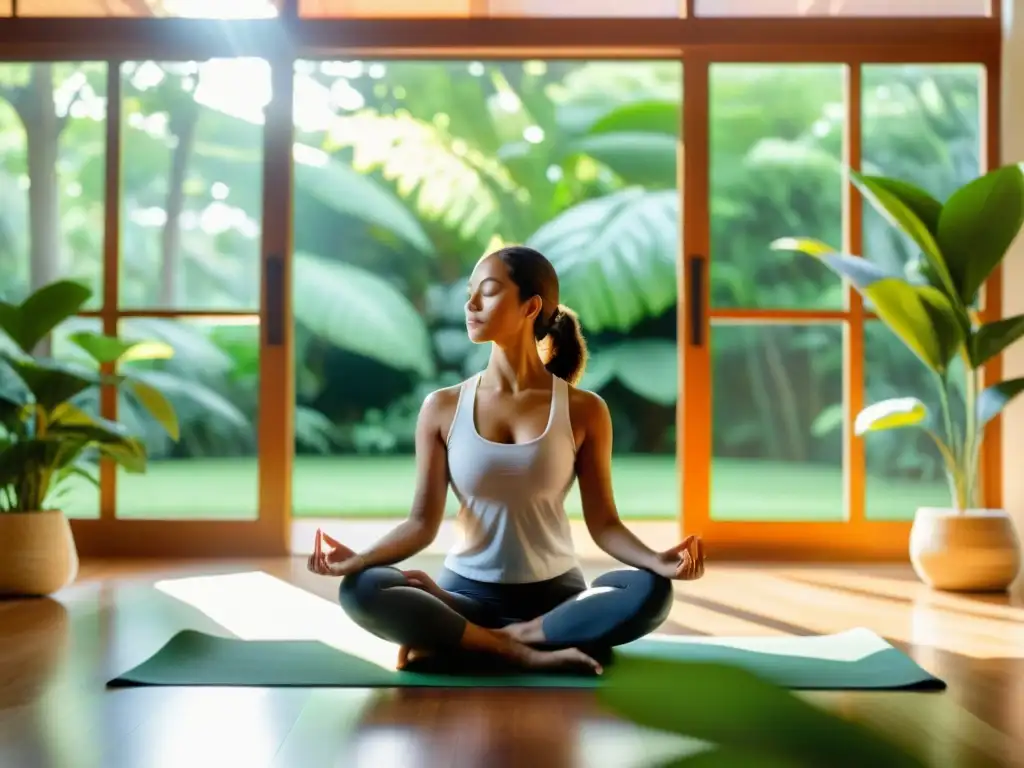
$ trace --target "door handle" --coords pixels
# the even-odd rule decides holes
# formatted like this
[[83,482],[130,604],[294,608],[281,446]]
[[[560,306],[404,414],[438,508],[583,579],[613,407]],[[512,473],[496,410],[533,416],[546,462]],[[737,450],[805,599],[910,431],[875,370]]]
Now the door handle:
[[285,303],[284,298],[284,264],[283,257],[279,254],[273,254],[268,259],[265,266],[265,288],[266,338],[268,346],[278,347],[284,344]]
[[704,330],[705,312],[704,308],[705,292],[704,286],[706,266],[706,258],[695,254],[689,261],[689,270],[688,283],[689,291],[688,302],[690,326],[690,344],[698,348],[704,344]]

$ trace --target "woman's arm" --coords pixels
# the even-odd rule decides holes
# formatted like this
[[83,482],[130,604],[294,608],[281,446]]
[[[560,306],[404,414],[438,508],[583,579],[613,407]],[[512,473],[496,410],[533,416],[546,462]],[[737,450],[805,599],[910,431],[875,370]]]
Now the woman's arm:
[[620,519],[615,504],[611,476],[612,446],[612,425],[609,410],[604,400],[594,393],[577,390],[572,393],[578,404],[577,413],[583,426],[584,436],[577,453],[576,466],[585,521],[589,532],[595,543],[605,552],[622,563],[668,576],[666,565],[659,556],[627,529]]
[[421,407],[416,425],[415,446],[417,470],[416,489],[409,517],[366,551],[356,556],[360,561],[358,571],[374,566],[389,565],[401,562],[422,551],[435,539],[443,518],[448,486],[447,453],[443,435],[448,431],[442,428],[446,419],[450,421],[452,407],[450,393],[442,389],[428,396]]

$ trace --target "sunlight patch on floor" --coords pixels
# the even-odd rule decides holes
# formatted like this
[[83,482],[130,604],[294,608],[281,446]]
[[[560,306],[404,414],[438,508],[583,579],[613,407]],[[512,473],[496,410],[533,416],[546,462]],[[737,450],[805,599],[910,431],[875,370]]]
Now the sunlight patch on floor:
[[1010,598],[1004,593],[995,593],[987,595],[964,594],[935,590],[920,582],[871,573],[856,573],[849,570],[813,568],[780,571],[776,575],[798,583],[807,583],[849,594],[852,589],[859,592],[869,599],[873,596],[891,601],[921,605],[955,614],[1024,622],[1024,606],[1010,604]]
[[[791,636],[767,637],[688,637],[686,643],[718,646],[784,656],[807,658],[841,662],[855,662],[863,660],[880,651],[893,647],[872,631],[862,628],[856,628],[845,632],[825,635],[797,637]],[[662,636],[650,636],[647,640],[657,643],[679,642],[677,638]]]
[[780,629],[708,608],[703,606],[677,599],[671,607],[668,621],[680,629],[681,633],[685,635],[689,632],[696,632],[711,636],[790,636]]
[[397,654],[396,646],[370,634],[351,621],[336,602],[329,601],[261,571],[163,580],[154,584],[158,590],[195,608],[236,636],[245,640],[315,640],[388,669],[395,669]]
[[738,570],[722,570],[711,574],[683,591],[697,596],[716,612],[738,614],[752,622],[762,616],[766,624],[783,623],[807,633],[818,635],[845,631],[852,627],[864,627],[891,641],[910,644],[918,648],[932,648],[977,658],[1024,658],[1024,622],[965,615],[937,608],[925,602],[908,604],[877,596],[850,593],[828,587],[788,580],[770,569],[752,579],[751,573]]

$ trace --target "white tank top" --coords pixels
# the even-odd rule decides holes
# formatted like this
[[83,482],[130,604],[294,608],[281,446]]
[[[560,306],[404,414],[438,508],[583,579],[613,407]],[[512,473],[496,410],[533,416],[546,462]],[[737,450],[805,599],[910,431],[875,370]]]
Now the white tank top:
[[578,565],[564,502],[576,479],[575,466],[576,447],[569,414],[569,392],[567,382],[554,376],[548,424],[540,437],[522,444],[501,444],[484,439],[475,427],[475,402],[480,375],[463,383],[447,442],[450,485],[461,505],[456,522],[457,540],[445,560],[446,568],[468,579],[496,583],[531,583],[558,577]]

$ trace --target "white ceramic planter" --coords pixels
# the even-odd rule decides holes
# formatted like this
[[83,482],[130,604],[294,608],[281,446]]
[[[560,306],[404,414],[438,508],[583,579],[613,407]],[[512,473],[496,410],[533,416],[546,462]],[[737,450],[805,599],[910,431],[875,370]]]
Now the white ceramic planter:
[[0,513],[0,597],[29,597],[50,595],[73,582],[78,573],[79,561],[69,522],[61,511],[46,511],[26,513]]
[[1006,590],[1016,578],[1021,568],[1021,544],[1012,519],[1004,510],[972,509],[961,512],[948,508],[923,507],[917,510],[910,537],[910,556],[915,572],[928,585],[938,590],[988,592]]

